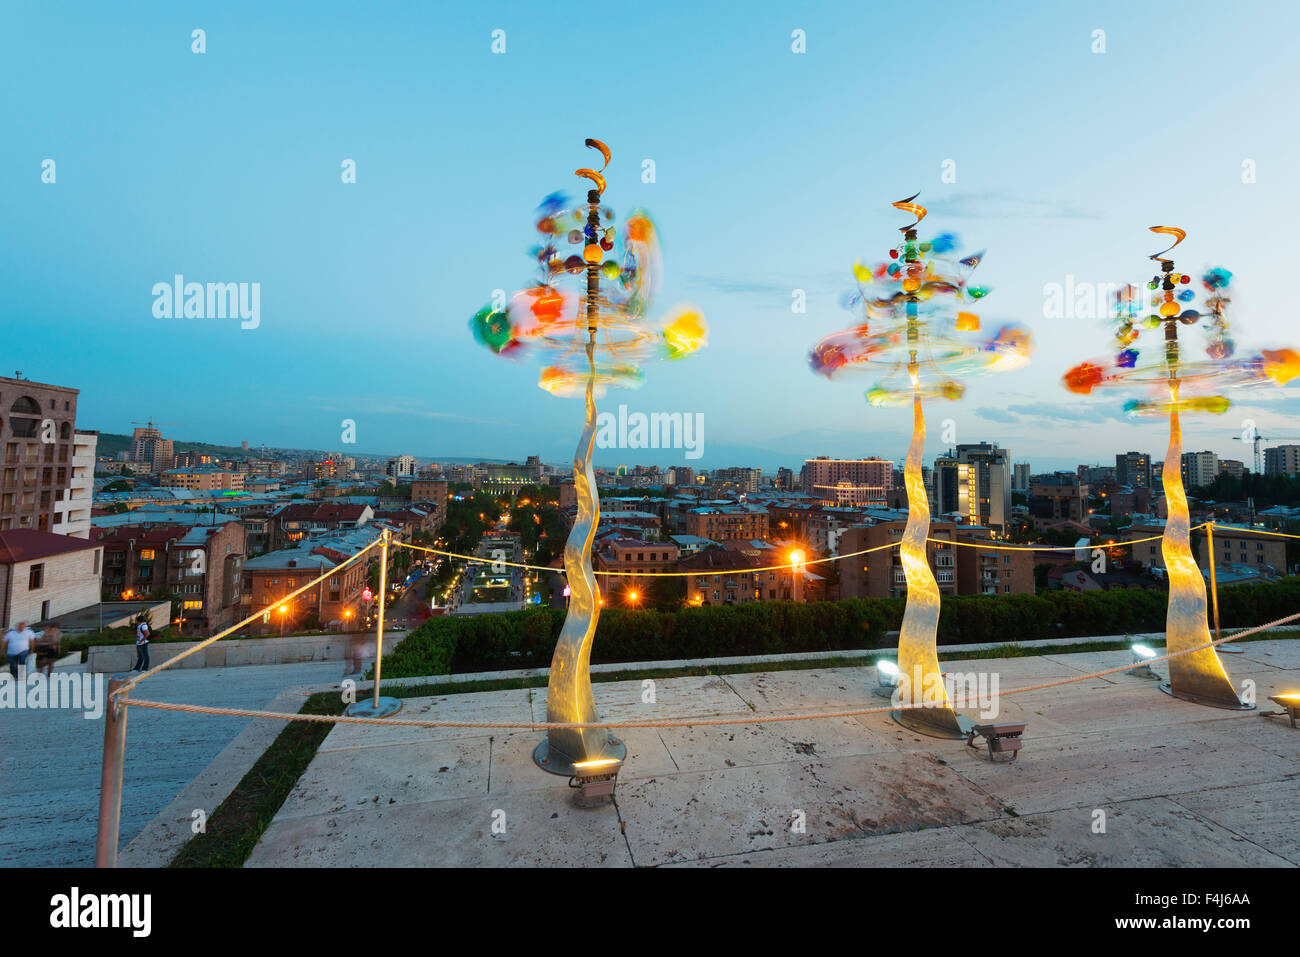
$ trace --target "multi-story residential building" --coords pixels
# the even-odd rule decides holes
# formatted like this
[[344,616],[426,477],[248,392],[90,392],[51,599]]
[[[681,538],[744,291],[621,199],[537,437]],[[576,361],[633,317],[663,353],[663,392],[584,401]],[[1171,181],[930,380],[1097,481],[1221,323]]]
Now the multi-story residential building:
[[1052,475],[1039,476],[1032,482],[1028,505],[1030,513],[1035,519],[1037,526],[1061,521],[1086,522],[1088,511],[1089,486],[1079,480],[1077,473],[1057,472]]
[[952,455],[936,457],[932,471],[932,484],[930,496],[931,515],[936,518],[956,516],[956,520],[964,524],[975,525],[980,524],[979,469],[977,464],[963,461]]
[[[173,460],[173,467],[182,469],[214,464],[213,455],[195,450],[187,450],[175,453]],[[238,469],[244,472],[246,469]],[[248,463],[240,463],[245,465]]]
[[791,593],[790,574],[785,575],[786,584],[783,591],[776,580],[777,572],[755,572],[760,565],[759,560],[740,551],[722,548],[709,548],[680,559],[677,569],[686,573],[686,599],[689,605],[717,605],[738,604],[767,599],[789,598]]
[[302,468],[304,477],[309,481],[332,481],[339,477],[340,465],[332,457],[328,459],[304,461]]
[[1115,480],[1121,486],[1127,485],[1135,489],[1152,487],[1153,482],[1151,458],[1148,453],[1133,451],[1116,455]]
[[150,474],[159,474],[174,466],[174,445],[172,440],[163,438],[160,430],[155,427],[151,419],[145,427],[137,427],[133,433],[131,456],[134,461],[148,464]]
[[1211,451],[1183,452],[1181,460],[1182,478],[1185,486],[1189,488],[1207,486],[1213,483],[1219,473],[1219,460],[1217,454]]
[[826,505],[851,506],[885,506],[893,488],[894,469],[891,461],[877,458],[849,460],[821,456],[805,461],[802,472],[802,489]]
[[[1254,576],[1224,576],[1218,583],[1275,577],[1286,572],[1286,546],[1283,540],[1244,528],[1216,523],[1213,532],[1216,571],[1239,569],[1254,572]],[[1165,568],[1161,537],[1164,532],[1164,523],[1147,520],[1123,529],[1123,541],[1132,542],[1132,559],[1148,568]],[[1209,573],[1209,536],[1199,531],[1192,534],[1197,561],[1203,572]]]
[[1245,472],[1245,464],[1242,460],[1221,459],[1219,463],[1219,473],[1234,479],[1240,480],[1243,476]]
[[1009,452],[995,444],[981,442],[956,445],[955,456],[958,461],[975,467],[976,477],[979,524],[1003,531],[1009,521],[1012,502],[1011,495],[1011,466]]
[[1027,549],[1010,550],[992,547],[993,543],[986,538],[958,534],[956,541],[957,593],[990,595],[1007,594],[1033,594],[1035,590],[1033,551]]
[[[875,548],[880,550],[840,561],[840,598],[868,598],[905,597],[907,589],[899,548],[884,548],[901,540],[907,521],[906,515],[901,513],[898,517],[882,519],[870,525],[860,525],[849,528],[840,536],[839,554],[852,554]],[[957,594],[957,562],[953,544],[958,526],[951,522],[937,521],[931,524],[930,539],[926,545],[927,557],[941,594]]]
[[1013,467],[1013,473],[1012,488],[1013,492],[1028,493],[1030,482],[1030,463],[1024,462],[1022,463],[1015,463]]
[[792,469],[785,467],[780,467],[777,471],[774,484],[777,489],[785,491],[789,491],[793,490],[795,483],[794,473]]
[[413,482],[411,488],[411,501],[417,502],[440,503],[445,513],[449,490],[449,483],[445,480],[436,480],[422,479]]
[[0,378],[0,445],[4,455],[0,475],[0,531],[25,528],[86,538],[89,531],[90,504],[97,438],[97,433],[77,430],[75,424],[78,389],[31,382],[20,378]]
[[28,528],[0,529],[0,628],[6,629],[20,622],[36,625],[96,604],[99,600],[103,550],[97,542]]
[[385,465],[385,474],[395,479],[415,477],[416,472],[416,461],[413,456],[404,454],[397,457],[388,459]]
[[162,473],[160,483],[163,488],[182,488],[197,491],[243,491],[246,474],[237,471],[218,468],[210,465],[167,469]]
[[73,451],[67,488],[55,494],[53,529],[59,533],[80,538],[89,538],[93,505],[94,478],[98,432],[75,429],[74,434]]
[[1300,475],[1300,445],[1288,444],[1264,449],[1264,468],[1265,474],[1295,476]]
[[352,531],[329,535],[247,560],[243,566],[242,604],[241,613],[245,617],[260,609],[271,609],[250,629],[264,633],[299,630],[316,626],[346,628],[363,619],[366,611],[365,590],[370,566],[378,557],[357,561],[300,595],[289,597],[294,591],[345,562],[373,540],[373,529],[362,532]]
[[769,526],[769,515],[767,509],[754,505],[726,505],[722,506],[707,506],[689,509],[683,514],[684,526],[681,531],[687,534],[719,541],[730,539],[741,539],[754,540],[767,538]]
[[[1257,568],[1269,576],[1285,574],[1287,570],[1285,541],[1274,536],[1266,535],[1241,527],[1216,523],[1213,529],[1214,557],[1216,564],[1232,564]],[[1202,568],[1209,568],[1209,536],[1197,536],[1197,559]]]
[[617,577],[600,578],[601,589],[608,591],[614,587],[644,589],[654,580],[650,577],[641,577],[649,573],[676,572],[680,552],[677,544],[670,542],[647,542],[640,539],[619,536],[603,540],[595,553],[595,569],[602,572],[619,573]]
[[132,525],[95,529],[96,543],[105,550],[101,597],[106,601],[179,595],[186,627],[198,632],[214,631],[233,623],[241,600],[241,569],[246,556],[247,539],[244,527],[236,520],[217,524],[163,525]]
[[296,502],[280,507],[271,515],[269,548],[276,550],[291,546],[310,536],[330,531],[359,528],[374,519],[374,511],[370,506],[356,503],[306,502]]
[[693,468],[684,466],[672,466],[667,469],[665,481],[667,484],[679,487],[688,486],[692,486],[695,482],[695,471]]
[[762,475],[761,469],[745,467],[732,467],[715,470],[712,474],[712,480],[714,485],[720,488],[731,488],[744,493],[754,493],[758,491]]

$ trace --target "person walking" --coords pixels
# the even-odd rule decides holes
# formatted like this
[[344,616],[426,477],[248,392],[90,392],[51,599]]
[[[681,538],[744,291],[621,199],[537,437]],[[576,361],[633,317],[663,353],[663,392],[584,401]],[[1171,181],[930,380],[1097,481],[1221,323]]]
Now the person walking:
[[136,635],[137,658],[132,670],[145,671],[150,669],[149,650],[149,645],[151,637],[151,628],[147,620],[142,620],[137,624]]
[[44,672],[47,677],[52,676],[52,668],[61,655],[62,644],[60,627],[55,621],[46,626],[44,630],[38,637],[35,645],[36,669]]
[[11,676],[17,680],[20,665],[25,667],[29,652],[35,639],[35,635],[25,622],[20,621],[4,635],[3,642]]

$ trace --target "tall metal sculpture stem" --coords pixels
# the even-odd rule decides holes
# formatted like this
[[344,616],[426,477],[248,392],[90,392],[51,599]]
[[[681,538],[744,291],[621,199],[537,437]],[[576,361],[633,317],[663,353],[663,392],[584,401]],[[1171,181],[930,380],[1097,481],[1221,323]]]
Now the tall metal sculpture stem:
[[[547,722],[585,723],[598,721],[590,679],[590,658],[599,616],[599,594],[591,562],[591,548],[599,521],[599,503],[592,460],[597,419],[594,393],[596,378],[595,353],[599,296],[599,263],[588,263],[586,300],[588,327],[586,350],[588,374],[585,392],[586,424],[572,461],[578,513],[565,545],[563,560],[570,593],[567,615],[553,655],[548,682]],[[534,751],[534,759],[542,769],[558,774],[573,774],[576,763],[625,758],[626,746],[603,729],[552,729]],[[599,225],[599,192],[592,190],[588,195],[590,205],[589,224]]]
[[[1207,593],[1205,583],[1190,546],[1190,513],[1181,473],[1182,433],[1178,408],[1179,382],[1175,370],[1170,377],[1170,438],[1162,473],[1162,481],[1167,503],[1167,518],[1161,546],[1169,581],[1169,596],[1166,631],[1166,649],[1169,654],[1211,642],[1207,616]],[[1170,680],[1161,687],[1172,695],[1206,705],[1229,709],[1246,709],[1226,673],[1214,648],[1209,647],[1168,660]],[[1170,340],[1176,353],[1176,336],[1166,333]],[[1171,322],[1166,328],[1172,332],[1175,328]]]
[[[921,471],[926,429],[921,397],[917,391],[918,373],[916,352],[913,348],[908,370],[912,380],[914,425],[904,470],[904,479],[908,497],[908,519],[900,546],[900,556],[907,587],[907,596],[898,649],[900,710],[892,712],[892,717],[905,727],[931,736],[946,737],[963,737],[972,722],[956,714],[950,706],[937,659],[937,626],[941,602],[939,589],[928,561],[927,544],[930,527],[930,509]],[[917,338],[916,303],[914,296],[908,304],[908,340],[914,344]]]

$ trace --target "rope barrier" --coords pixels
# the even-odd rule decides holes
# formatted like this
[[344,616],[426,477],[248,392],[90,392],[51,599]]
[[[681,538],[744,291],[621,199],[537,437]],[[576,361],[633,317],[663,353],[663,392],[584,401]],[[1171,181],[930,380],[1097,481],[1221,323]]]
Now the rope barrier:
[[[522,568],[547,572],[563,573],[563,568],[516,563],[475,556],[467,556],[400,542],[392,542],[398,546],[456,558],[467,559],[472,562]],[[596,576],[645,578],[652,577],[680,577],[719,574],[720,570],[695,570],[684,572],[659,572],[637,571],[626,572],[610,571],[592,571]],[[899,541],[838,556],[815,559],[805,559],[797,564],[801,566],[834,562],[896,547]],[[790,561],[777,565],[725,570],[745,574],[766,571],[786,571],[794,567]]]
[[[402,542],[391,542],[395,546],[477,563],[563,574],[563,568],[535,565],[461,554]],[[1000,545],[930,537],[926,540],[933,543],[985,549],[1036,551],[1075,551],[1078,546],[1016,545]],[[718,573],[704,570],[693,570],[684,572],[613,571],[593,571],[596,576],[645,578],[652,577],[681,577]],[[805,559],[797,564],[804,566],[842,561],[899,546],[901,541],[840,555],[814,559]],[[784,571],[792,568],[791,562],[781,564],[733,570],[744,574],[767,571]],[[1161,540],[1163,535],[1138,539],[1094,545],[1088,547],[1116,547]],[[1206,527],[1207,523],[1192,527],[1191,531]]]
[[322,575],[235,624],[202,641],[193,647],[136,676],[122,686],[119,692],[127,692],[144,680],[163,670],[169,668],[213,643],[235,632],[270,612],[273,607],[283,602],[288,601],[322,582],[330,576],[339,572],[355,562],[381,542],[377,539],[349,558]]
[[[883,713],[897,709],[895,705],[879,706],[787,715],[743,715],[738,717],[671,719],[613,722],[462,722],[423,721],[405,719],[293,714],[249,709],[222,708],[134,699],[127,697],[121,703],[128,707],[143,707],[180,712],[297,721],[432,728],[527,730],[556,730],[687,727],[742,725],[829,719]],[[1300,612],[1250,629],[1194,647],[1143,661],[1142,665],[1153,664],[1243,638],[1300,619]],[[1132,670],[1140,665],[1131,664],[1001,692],[999,696],[1011,696],[1090,680]]]

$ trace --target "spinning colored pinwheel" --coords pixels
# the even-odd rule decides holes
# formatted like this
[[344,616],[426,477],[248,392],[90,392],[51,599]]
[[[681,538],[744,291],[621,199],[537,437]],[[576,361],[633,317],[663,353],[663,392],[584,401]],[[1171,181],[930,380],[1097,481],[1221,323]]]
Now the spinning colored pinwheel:
[[[1100,387],[1136,386],[1146,395],[1126,402],[1125,409],[1134,416],[1169,416],[1170,439],[1162,475],[1168,513],[1161,549],[1171,585],[1167,615],[1167,650],[1187,652],[1169,660],[1170,679],[1162,689],[1181,698],[1221,708],[1244,708],[1213,647],[1200,647],[1209,643],[1206,586],[1190,547],[1190,516],[1181,471],[1182,443],[1181,415],[1191,413],[1223,414],[1231,404],[1216,388],[1239,388],[1264,384],[1284,385],[1300,374],[1300,354],[1290,349],[1266,350],[1254,355],[1238,356],[1226,316],[1231,272],[1218,266],[1202,275],[1200,302],[1190,275],[1175,271],[1173,259],[1165,257],[1187,237],[1184,229],[1157,225],[1150,231],[1173,237],[1173,245],[1148,257],[1160,266],[1144,290],[1131,285],[1121,288],[1115,299],[1115,354],[1108,358],[1082,362],[1067,371],[1062,382],[1072,392],[1085,395]],[[1178,335],[1180,326],[1192,326],[1206,321],[1205,358],[1187,358]],[[1138,346],[1142,330],[1163,329],[1163,346],[1144,362]]]
[[[575,174],[593,183],[585,204],[576,206],[558,192],[545,197],[536,214],[540,242],[531,252],[541,268],[538,282],[514,294],[507,303],[482,309],[469,322],[476,339],[501,356],[520,357],[535,355],[547,361],[538,383],[553,394],[585,396],[586,425],[573,459],[578,514],[564,548],[564,566],[570,590],[568,612],[553,656],[548,687],[547,721],[558,723],[598,722],[590,682],[589,661],[599,613],[599,595],[591,562],[591,548],[600,516],[592,458],[597,419],[595,397],[606,388],[642,384],[642,363],[655,358],[681,358],[706,345],[707,327],[694,309],[680,308],[669,322],[659,327],[646,320],[660,279],[661,265],[656,228],[646,212],[634,210],[620,229],[614,226],[614,212],[601,204],[611,152],[603,142],[588,138],[585,145],[599,151],[604,161],[601,169],[580,168]],[[627,748],[605,730],[589,728],[552,728],[533,754],[538,765],[551,773],[573,775],[577,768],[622,761]],[[562,257],[562,244],[576,250]]]
[[891,205],[916,219],[900,229],[903,239],[879,265],[854,264],[853,272],[859,286],[842,303],[861,318],[859,324],[820,340],[808,357],[813,370],[832,378],[853,370],[874,373],[878,379],[865,393],[872,406],[913,404],[914,429],[904,471],[910,513],[899,552],[907,584],[907,601],[899,644],[899,696],[904,706],[892,716],[902,724],[931,735],[963,737],[972,722],[954,713],[944,692],[936,648],[940,593],[925,553],[931,517],[920,466],[925,441],[924,399],[960,399],[966,386],[958,378],[976,373],[1014,369],[1027,364],[1033,348],[1030,332],[1016,325],[1002,325],[991,335],[984,333],[974,307],[990,290],[970,280],[984,253],[954,259],[957,237],[946,233],[922,242],[916,228],[928,213],[912,196]]

